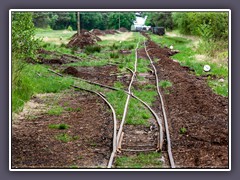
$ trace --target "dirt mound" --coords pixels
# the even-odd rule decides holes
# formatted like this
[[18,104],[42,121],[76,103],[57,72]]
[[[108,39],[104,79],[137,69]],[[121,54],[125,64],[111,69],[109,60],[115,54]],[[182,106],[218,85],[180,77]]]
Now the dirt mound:
[[[172,50],[166,47],[162,48],[157,44],[154,42],[150,40],[147,40],[146,43],[147,48],[148,52],[148,54],[149,54],[151,58],[163,58],[167,57],[172,56],[177,53],[179,52],[175,50]],[[142,57],[140,58],[145,58],[145,59],[149,58],[147,56],[144,48],[138,50],[138,56]]]
[[78,70],[76,68],[72,67],[67,67],[63,72],[63,73],[68,74],[75,76],[78,76]]
[[104,31],[106,35],[107,34],[115,34],[119,33],[119,32],[113,29],[109,29],[111,30],[106,30]]
[[81,49],[85,47],[86,46],[87,46],[91,45],[96,44],[97,41],[101,41],[101,39],[95,35],[87,31],[85,32],[79,34],[81,35],[79,35],[76,33],[72,38],[67,45],[67,46],[72,48],[73,47],[80,47]]
[[97,29],[93,29],[92,31],[91,29],[91,33],[92,33],[97,36],[101,36],[105,35],[105,32],[101,30]]
[[127,29],[123,27],[122,27],[118,30],[121,32],[129,32],[128,29]]
[[[162,58],[156,65],[158,73],[159,79],[171,81],[173,85],[170,89],[170,93],[164,95],[164,97],[167,107],[168,116],[171,123],[171,132],[173,153],[177,165],[192,167],[228,167],[228,99],[224,97],[214,94],[213,92],[204,79],[188,73],[189,72],[185,68],[181,67],[179,63],[173,61],[168,58]],[[179,133],[181,128],[186,128],[187,132],[184,134]]]

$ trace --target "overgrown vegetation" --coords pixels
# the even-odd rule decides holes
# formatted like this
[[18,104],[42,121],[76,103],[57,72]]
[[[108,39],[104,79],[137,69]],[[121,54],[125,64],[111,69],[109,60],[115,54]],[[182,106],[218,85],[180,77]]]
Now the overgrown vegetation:
[[15,89],[13,89],[12,96],[12,111],[15,112],[21,111],[22,108],[25,102],[29,100],[31,96],[35,94],[42,93],[56,93],[68,88],[73,84],[73,79],[66,77],[62,78],[55,75],[48,71],[47,66],[41,65],[35,64],[37,65],[30,64],[26,64],[21,74],[21,84]]

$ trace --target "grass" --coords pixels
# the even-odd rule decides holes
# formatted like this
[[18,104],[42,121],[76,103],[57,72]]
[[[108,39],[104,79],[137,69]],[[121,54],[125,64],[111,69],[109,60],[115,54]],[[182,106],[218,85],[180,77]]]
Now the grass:
[[115,162],[116,168],[160,168],[162,167],[162,163],[159,159],[161,155],[162,154],[156,153],[158,152],[155,152],[151,153],[141,153],[135,156],[127,156],[117,157],[116,160],[116,164]]
[[30,99],[34,94],[45,93],[57,93],[63,90],[67,89],[73,84],[73,80],[71,78],[67,77],[62,78],[55,75],[48,71],[48,67],[46,66],[37,64],[37,65],[30,64],[26,64],[21,74],[20,79],[20,85],[19,85],[14,89],[12,89],[12,112],[18,112],[22,110],[24,103]]
[[69,125],[65,124],[50,124],[48,127],[51,129],[60,129],[58,130],[68,129],[69,127]]
[[[145,108],[140,102],[133,98],[131,98],[129,103],[128,110],[126,118],[126,124],[135,125],[142,125],[149,126],[149,124],[148,119],[152,117],[152,116],[148,109]],[[107,100],[112,104],[116,112],[117,118],[121,121],[122,117],[124,110],[125,104],[127,97],[127,96],[124,92],[120,91],[111,91],[106,93]],[[152,104],[155,100],[155,96],[157,95],[156,91],[143,89],[142,91],[133,90],[133,93],[147,103],[147,104],[152,105]],[[118,83],[115,83],[114,87],[123,89],[123,83],[122,85],[119,81]]]
[[95,52],[100,53],[101,51],[101,46],[95,45],[93,46],[86,46],[84,51],[87,55],[92,54]]
[[53,30],[49,28],[50,29],[43,29],[37,28],[39,29],[36,29],[35,37],[38,38],[42,39],[45,42],[56,44],[61,45],[59,44],[66,43],[68,42],[70,37],[76,33],[76,31],[60,30]]
[[57,107],[54,107],[48,110],[47,113],[47,114],[52,115],[53,115],[57,116],[62,114],[64,110],[64,108],[60,106],[55,106]]
[[159,86],[163,88],[163,89],[167,88],[172,87],[172,83],[169,81],[165,80],[161,80],[159,83]]
[[[227,64],[219,63],[211,61],[212,57],[208,60],[202,61],[198,61],[200,60],[196,59],[196,55],[199,54],[199,50],[196,50],[196,48],[193,44],[192,40],[186,38],[180,37],[170,37],[166,35],[162,37],[156,36],[158,35],[151,34],[150,36],[154,42],[155,41],[158,44],[162,46],[166,46],[168,47],[173,44],[174,48],[180,51],[180,53],[174,55],[172,58],[178,60],[182,66],[187,66],[193,69],[195,73],[195,75],[199,76],[206,75],[213,75],[217,77],[218,79],[223,78],[224,78],[226,82],[224,85],[215,81],[212,81],[210,78],[208,81],[209,86],[212,88],[215,93],[224,96],[228,96],[228,90],[227,92],[228,83],[227,78],[228,80],[228,68]],[[208,72],[204,72],[203,67],[203,66],[207,64],[210,65],[212,71]],[[220,53],[226,56],[226,53]]]
[[63,134],[60,134],[55,137],[56,139],[65,143],[76,140],[80,139],[79,138],[78,136],[71,136],[66,133],[61,133]]
[[64,109],[67,111],[74,112],[80,112],[81,110],[81,108],[77,107],[79,108],[77,108],[68,107]]

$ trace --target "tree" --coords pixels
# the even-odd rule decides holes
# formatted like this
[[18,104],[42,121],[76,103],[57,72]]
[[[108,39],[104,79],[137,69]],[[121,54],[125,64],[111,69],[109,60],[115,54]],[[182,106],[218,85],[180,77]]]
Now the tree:
[[[109,28],[118,29],[119,29],[119,25],[121,27],[124,27],[130,30],[131,26],[132,25],[134,20],[135,20],[135,16],[133,12],[113,12],[109,14],[109,18],[107,19],[109,19],[108,24]],[[119,17],[120,19],[120,24],[119,21]]]
[[36,50],[38,47],[38,41],[34,39],[34,25],[32,19],[32,13],[28,12],[29,13],[21,12],[13,12],[12,15],[12,42],[11,46],[12,52],[12,81],[13,87],[20,82],[20,74],[22,70],[24,67],[24,63],[27,58],[35,58]]
[[146,12],[148,13],[143,13],[143,16],[147,15],[148,17],[145,24],[153,27],[158,26],[160,26],[170,30],[174,29],[173,28],[172,12]]
[[35,26],[35,27],[42,28],[47,28],[49,26],[50,22],[49,12],[34,12],[33,15],[33,22]]

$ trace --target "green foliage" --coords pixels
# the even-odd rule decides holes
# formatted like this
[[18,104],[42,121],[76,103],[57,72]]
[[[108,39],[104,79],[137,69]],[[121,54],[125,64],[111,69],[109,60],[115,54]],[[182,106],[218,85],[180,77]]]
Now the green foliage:
[[159,27],[163,27],[167,29],[172,30],[174,25],[173,22],[172,16],[172,12],[147,12],[143,14],[143,16],[147,15],[148,17],[145,24],[148,25],[152,26],[153,27],[157,26]]
[[51,21],[49,15],[51,13],[47,12],[33,12],[33,22],[35,27],[40,28],[48,28]]
[[180,30],[180,33],[186,34],[195,35],[205,38],[205,37],[209,37],[214,39],[218,39],[223,38],[221,39],[227,40],[228,38],[228,13],[226,12],[176,12],[172,14],[173,20],[176,28]]
[[58,130],[68,129],[69,127],[69,125],[65,124],[50,124],[48,127],[51,129],[60,129]]
[[[135,19],[135,16],[133,12],[111,12],[109,13],[108,22],[108,28],[119,29],[119,24],[120,26],[120,27],[124,27],[130,30],[130,28],[132,24]],[[118,23],[120,22],[120,24]],[[120,18],[120,21],[119,20]]]
[[151,152],[153,153],[141,153],[135,156],[126,156],[118,157],[116,158],[116,162],[115,164],[117,168],[160,168],[162,167],[162,163],[159,159],[161,155],[162,154],[160,154],[156,152]]
[[[35,59],[36,50],[38,47],[38,41],[34,39],[34,26],[32,22],[32,13],[14,12],[12,12],[12,30],[11,39],[12,45],[11,43],[12,53],[12,88],[15,89],[18,87],[22,86],[21,83],[21,73],[25,66],[25,60],[28,58]],[[22,87],[25,88],[27,87]]]

